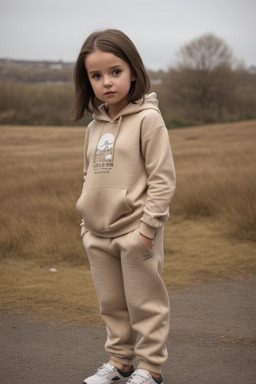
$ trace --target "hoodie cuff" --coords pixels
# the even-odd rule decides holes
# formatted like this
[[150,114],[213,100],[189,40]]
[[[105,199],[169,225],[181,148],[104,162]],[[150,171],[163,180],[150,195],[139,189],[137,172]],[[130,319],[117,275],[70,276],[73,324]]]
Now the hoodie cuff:
[[157,228],[154,228],[149,226],[143,222],[142,222],[139,228],[139,232],[146,237],[150,239],[154,239],[155,233],[157,232]]
[[84,235],[88,230],[86,227],[86,226],[83,220],[82,220],[80,225],[81,231],[81,237],[82,239]]

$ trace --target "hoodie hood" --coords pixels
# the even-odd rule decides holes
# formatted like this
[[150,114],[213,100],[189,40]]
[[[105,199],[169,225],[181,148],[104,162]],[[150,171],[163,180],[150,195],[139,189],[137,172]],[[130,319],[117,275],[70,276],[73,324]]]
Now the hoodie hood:
[[158,101],[156,93],[153,92],[153,93],[146,95],[143,102],[143,98],[139,99],[138,101],[134,103],[130,103],[124,108],[115,116],[113,120],[109,116],[107,111],[108,107],[108,106],[107,102],[99,106],[98,110],[95,111],[93,115],[93,119],[100,121],[111,122],[119,120],[120,118],[121,117],[134,114],[144,110],[152,109],[158,111],[161,115],[161,113],[158,106]]

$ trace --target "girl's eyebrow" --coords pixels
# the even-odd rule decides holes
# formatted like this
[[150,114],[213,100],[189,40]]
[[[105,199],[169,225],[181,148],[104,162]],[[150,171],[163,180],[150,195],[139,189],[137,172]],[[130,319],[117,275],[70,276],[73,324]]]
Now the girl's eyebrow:
[[[109,69],[113,70],[114,69],[122,67],[122,65],[120,64],[116,64],[118,65],[111,66]],[[93,70],[89,72],[91,74],[100,72],[100,70]]]
[[110,69],[113,69],[122,67],[122,65],[120,64],[116,64],[118,65],[111,66]]

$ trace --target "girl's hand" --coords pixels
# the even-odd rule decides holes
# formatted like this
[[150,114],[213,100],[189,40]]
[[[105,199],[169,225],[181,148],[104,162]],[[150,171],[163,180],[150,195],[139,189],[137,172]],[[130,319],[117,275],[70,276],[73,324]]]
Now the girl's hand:
[[145,244],[147,248],[152,249],[153,243],[153,239],[148,238],[143,235],[140,233],[141,238],[144,243]]

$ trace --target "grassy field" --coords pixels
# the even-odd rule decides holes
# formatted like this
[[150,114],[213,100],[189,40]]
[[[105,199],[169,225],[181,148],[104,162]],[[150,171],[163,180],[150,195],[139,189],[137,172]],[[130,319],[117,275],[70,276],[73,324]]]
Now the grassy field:
[[[31,312],[51,321],[81,321],[89,323],[99,323],[98,306],[91,279],[87,258],[80,240],[79,218],[75,210],[75,204],[82,187],[83,146],[84,128],[69,127],[42,127],[0,126],[1,185],[0,190],[0,270],[1,310],[5,312]],[[239,279],[256,274],[256,121],[236,123],[175,130],[170,131],[170,135],[177,172],[177,189],[171,208],[171,218],[165,227],[165,261],[164,278],[170,294],[185,287],[228,279]],[[58,272],[50,272],[50,268],[55,268]]]

